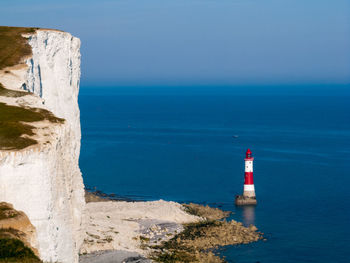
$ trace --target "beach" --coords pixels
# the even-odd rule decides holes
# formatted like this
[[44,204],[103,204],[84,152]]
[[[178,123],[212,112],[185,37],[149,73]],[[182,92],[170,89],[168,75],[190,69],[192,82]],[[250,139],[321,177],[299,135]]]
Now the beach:
[[[219,209],[193,204],[184,205],[174,202],[161,200],[157,201],[141,202],[111,201],[99,197],[91,199],[91,192],[87,199],[95,201],[87,203],[84,217],[85,239],[80,251],[80,263],[139,262],[151,262],[149,258],[155,259],[166,254],[186,256],[185,262],[194,262],[191,257],[196,253],[200,253],[200,259],[192,258],[197,262],[223,262],[211,252],[205,252],[223,245],[247,243],[259,240],[261,236],[257,231],[257,227],[244,228],[242,224],[235,221],[220,221],[231,213]],[[192,249],[192,244],[196,244],[196,249]],[[185,232],[187,237],[182,236]]]

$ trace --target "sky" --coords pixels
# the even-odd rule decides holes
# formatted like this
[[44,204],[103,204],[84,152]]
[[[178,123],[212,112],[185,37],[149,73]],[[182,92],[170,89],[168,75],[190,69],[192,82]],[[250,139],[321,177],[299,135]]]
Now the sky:
[[42,0],[0,0],[0,25],[17,26],[28,26],[61,29],[67,31],[80,38],[82,42],[82,81],[85,85],[98,84],[127,86],[178,85],[239,85],[350,84],[350,0],[98,0],[62,0],[58,1]]

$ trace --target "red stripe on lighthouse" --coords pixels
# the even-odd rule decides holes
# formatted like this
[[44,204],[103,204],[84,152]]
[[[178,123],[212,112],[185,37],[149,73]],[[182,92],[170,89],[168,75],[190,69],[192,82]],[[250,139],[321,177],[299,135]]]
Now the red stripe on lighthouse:
[[253,179],[253,172],[245,172],[245,179],[244,184],[248,185],[250,184],[254,184]]

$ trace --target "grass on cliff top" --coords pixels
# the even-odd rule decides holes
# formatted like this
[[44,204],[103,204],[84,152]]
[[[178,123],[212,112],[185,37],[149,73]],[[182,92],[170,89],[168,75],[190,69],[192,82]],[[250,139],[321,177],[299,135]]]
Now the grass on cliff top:
[[34,127],[26,123],[33,122],[45,120],[48,120],[53,123],[63,123],[64,120],[56,117],[50,112],[46,110],[42,109],[34,108],[25,108],[13,106],[6,105],[5,103],[0,103],[0,150],[7,150],[22,149],[37,143],[37,141],[33,139],[27,137],[24,135],[30,136],[34,135],[33,131]]
[[1,69],[19,64],[19,63],[23,57],[28,56],[32,54],[31,47],[28,43],[27,39],[22,36],[22,34],[30,33],[34,33],[38,28],[12,27],[0,26],[0,69]]

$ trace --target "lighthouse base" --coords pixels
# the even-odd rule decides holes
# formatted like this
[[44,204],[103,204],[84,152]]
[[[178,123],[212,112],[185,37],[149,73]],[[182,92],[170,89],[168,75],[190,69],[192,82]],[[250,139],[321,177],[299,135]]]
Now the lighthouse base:
[[241,195],[237,195],[235,199],[235,203],[237,206],[250,205],[257,205],[257,201],[255,197],[249,197]]

